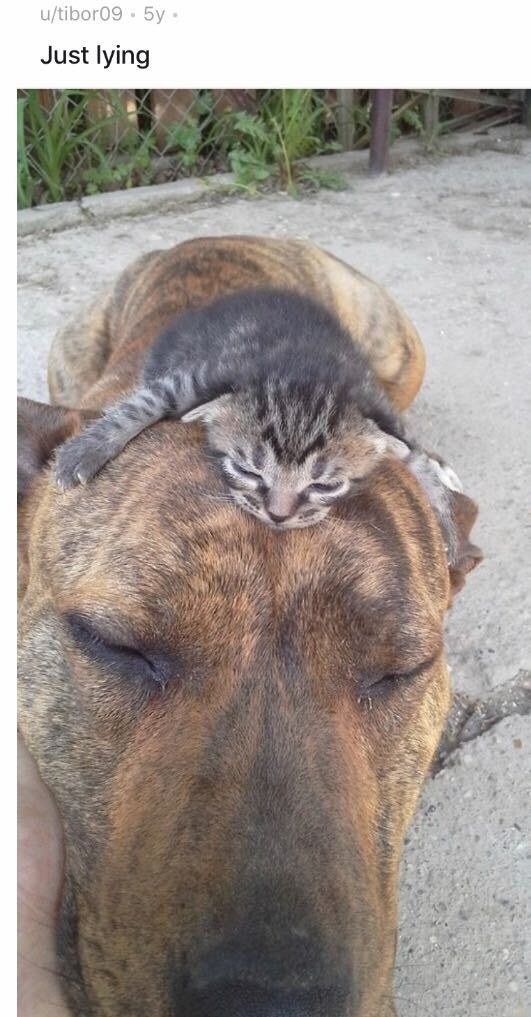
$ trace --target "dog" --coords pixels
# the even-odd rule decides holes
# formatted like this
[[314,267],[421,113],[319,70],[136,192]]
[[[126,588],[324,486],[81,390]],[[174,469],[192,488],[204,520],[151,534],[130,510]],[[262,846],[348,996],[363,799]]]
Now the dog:
[[236,236],[198,239],[140,258],[110,289],[55,338],[49,360],[50,406],[22,399],[19,406],[20,674],[20,729],[59,805],[65,830],[66,870],[56,947],[69,1003],[77,1017],[379,1017],[395,1015],[392,986],[397,920],[397,874],[405,833],[440,737],[451,698],[442,627],[453,596],[482,555],[468,540],[478,509],[468,497],[455,490],[450,501],[459,545],[449,568],[437,517],[419,484],[400,460],[386,459],[365,488],[336,506],[323,526],[278,534],[234,506],[205,450],[201,425],[164,421],[142,434],[88,486],[60,493],[51,474],[55,449],[113,401],[134,387],[152,341],[180,311],[249,286],[276,285],[308,294],[332,309],[364,349],[394,407],[408,407],[422,381],[425,360],[420,338],[404,313],[382,287],[305,241]]

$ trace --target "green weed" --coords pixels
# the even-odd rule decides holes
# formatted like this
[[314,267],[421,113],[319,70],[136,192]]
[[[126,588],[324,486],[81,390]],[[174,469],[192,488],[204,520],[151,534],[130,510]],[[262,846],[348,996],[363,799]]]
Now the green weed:
[[98,139],[104,127],[114,121],[114,115],[99,120],[94,124],[87,123],[86,94],[72,90],[62,90],[50,111],[44,109],[40,102],[37,90],[28,90],[27,94],[18,99],[17,135],[18,193],[19,207],[25,207],[34,202],[58,202],[71,195],[68,190],[75,190],[81,175],[80,167],[88,161],[95,167],[103,167],[108,157],[106,151]]
[[272,181],[294,194],[301,171],[301,161],[311,155],[333,150],[334,145],[325,139],[325,121],[329,111],[315,90],[290,89],[285,90],[270,90],[261,100],[256,114],[238,113],[233,117],[232,128],[236,141],[229,149],[228,156],[231,167],[235,174],[237,185],[252,190],[267,181]]

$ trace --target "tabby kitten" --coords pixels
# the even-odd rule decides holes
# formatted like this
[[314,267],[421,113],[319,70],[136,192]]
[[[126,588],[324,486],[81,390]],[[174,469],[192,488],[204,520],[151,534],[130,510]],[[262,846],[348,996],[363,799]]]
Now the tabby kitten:
[[333,506],[372,470],[387,450],[405,460],[412,455],[412,446],[405,442],[403,426],[377,382],[368,361],[332,313],[318,303],[302,295],[278,289],[245,290],[218,299],[208,306],[184,312],[158,337],[147,358],[140,387],[58,450],[55,472],[58,485],[64,489],[89,481],[141,431],[165,417],[175,417],[185,422],[202,421],[206,427],[208,445],[216,457],[235,503],[267,524],[281,529],[309,526],[322,520]]

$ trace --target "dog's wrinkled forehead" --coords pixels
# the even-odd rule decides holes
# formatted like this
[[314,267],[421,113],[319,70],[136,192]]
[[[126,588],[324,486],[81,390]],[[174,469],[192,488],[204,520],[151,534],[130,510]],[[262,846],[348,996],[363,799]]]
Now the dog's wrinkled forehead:
[[373,571],[383,586],[404,583],[439,602],[446,600],[448,579],[443,541],[435,516],[405,465],[390,458],[375,472],[364,490],[346,497],[321,524],[310,530],[287,534],[273,532],[234,505],[217,468],[204,445],[202,428],[164,422],[138,438],[88,486],[60,494],[51,482],[49,495],[53,502],[54,555],[62,586],[83,588],[90,597],[106,587],[120,594],[161,605],[165,596],[178,599],[181,589],[202,583],[219,591],[230,589],[225,578],[229,570],[236,589],[254,592],[263,586],[264,569],[274,560],[306,561],[316,576],[329,574],[348,584],[350,572]]

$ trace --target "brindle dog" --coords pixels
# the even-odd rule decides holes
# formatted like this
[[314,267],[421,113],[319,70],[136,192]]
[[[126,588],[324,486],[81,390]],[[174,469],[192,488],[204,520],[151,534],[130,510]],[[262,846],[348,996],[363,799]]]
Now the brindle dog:
[[424,360],[420,338],[386,291],[327,254],[301,241],[234,237],[196,240],[140,259],[51,349],[49,382],[53,401],[76,410],[21,401],[20,470],[21,509],[20,723],[23,734],[59,804],[65,827],[67,865],[57,945],[71,1011],[79,1017],[383,1017],[393,1014],[392,975],[395,950],[398,866],[406,828],[441,733],[451,694],[443,644],[444,619],[452,594],[479,556],[467,539],[476,511],[469,499],[456,493],[453,506],[462,541],[459,559],[450,575],[437,519],[421,489],[402,462],[386,460],[363,491],[342,502],[322,526],[276,534],[233,505],[204,449],[201,427],[166,420],[140,436],[87,487],[59,493],[49,466],[55,447],[98,410],[134,385],[149,345],[177,312],[238,288],[273,283],[309,293],[333,307],[365,349],[396,407],[408,406],[422,380]]

